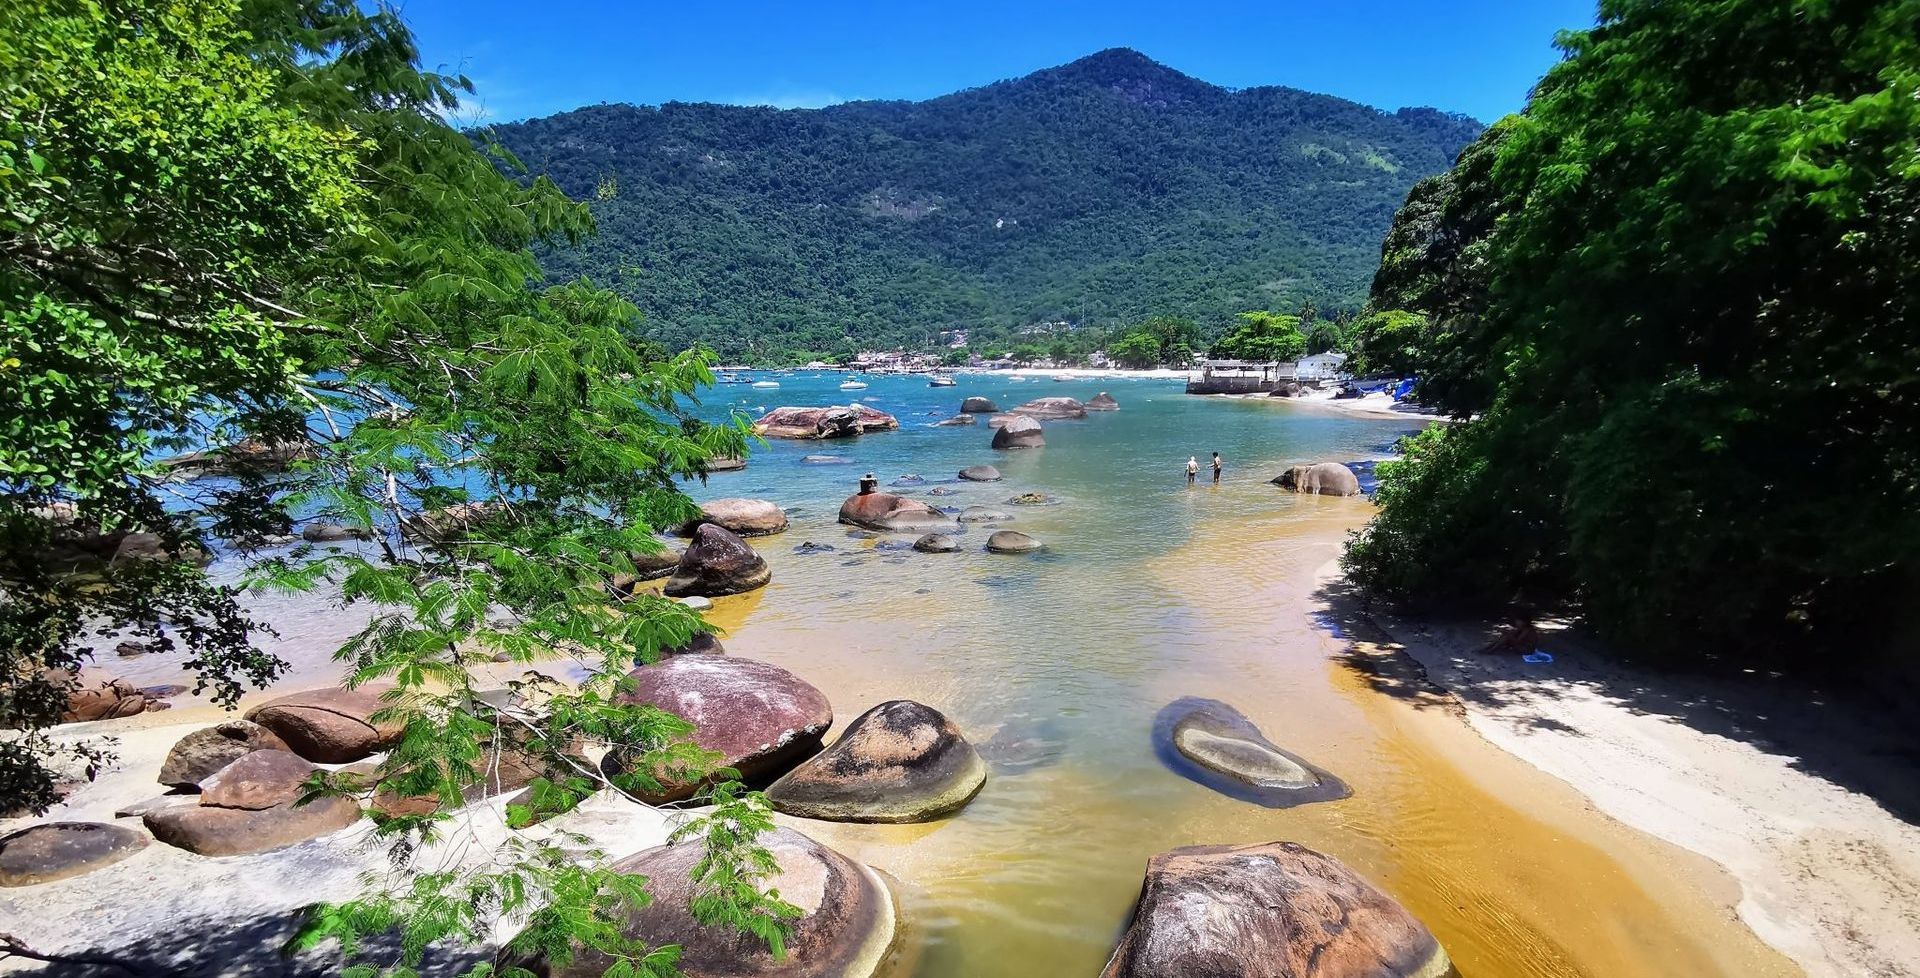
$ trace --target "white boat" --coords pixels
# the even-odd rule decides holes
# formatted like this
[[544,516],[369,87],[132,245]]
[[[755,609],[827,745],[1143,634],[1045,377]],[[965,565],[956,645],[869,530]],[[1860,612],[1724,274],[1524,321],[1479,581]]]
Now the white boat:
[[1019,374],[1015,374],[1009,377],[1009,380],[1013,382],[1024,382],[1027,378]]
[[860,390],[867,389],[869,385],[862,381],[850,378],[839,385],[839,390]]
[[928,384],[929,387],[951,387],[956,386],[956,382],[954,378],[947,376],[934,376],[929,379]]
[[1064,375],[1054,375],[1051,379],[1055,382],[1068,382],[1074,378]]
[[758,389],[776,389],[781,386],[778,381],[770,380],[755,381],[751,386]]

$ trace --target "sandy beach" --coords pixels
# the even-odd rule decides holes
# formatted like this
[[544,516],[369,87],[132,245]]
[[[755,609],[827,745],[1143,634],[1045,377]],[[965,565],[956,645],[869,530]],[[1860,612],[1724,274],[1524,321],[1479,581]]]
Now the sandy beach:
[[1734,909],[1745,924],[1813,976],[1920,976],[1920,827],[1909,821],[1920,808],[1920,769],[1892,712],[1851,710],[1840,700],[1807,697],[1803,689],[1755,675],[1748,681],[1660,674],[1619,664],[1583,635],[1543,625],[1547,664],[1481,651],[1493,633],[1490,628],[1411,621],[1360,612],[1335,599],[1336,614],[1350,625],[1361,662],[1401,659],[1412,669],[1367,668],[1373,688],[1428,708],[1457,711],[1484,739],[1569,784],[1599,810],[1636,830],[1702,855],[1724,868],[1741,889]]

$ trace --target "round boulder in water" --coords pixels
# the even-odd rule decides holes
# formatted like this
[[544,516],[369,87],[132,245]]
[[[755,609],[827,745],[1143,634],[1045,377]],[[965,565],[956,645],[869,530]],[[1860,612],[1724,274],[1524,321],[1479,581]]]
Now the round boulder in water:
[[[777,870],[762,882],[803,913],[789,922],[784,957],[775,958],[763,939],[730,926],[700,924],[688,909],[698,890],[693,878],[695,867],[708,856],[702,841],[696,840],[645,850],[611,865],[613,872],[646,877],[651,900],[643,907],[628,911],[622,933],[650,947],[674,944],[682,950],[674,966],[687,978],[870,978],[879,973],[894,940],[897,916],[893,895],[877,872],[789,828],[778,828],[755,840],[773,856]],[[599,978],[617,962],[598,951],[582,947],[564,964],[508,954],[502,960],[547,978]]]
[[701,505],[702,516],[681,526],[680,535],[692,535],[701,524],[717,525],[743,537],[776,534],[786,529],[789,521],[784,511],[776,504],[768,501],[748,498],[731,497],[712,500]]
[[771,571],[763,559],[735,533],[714,524],[704,524],[698,527],[677,568],[664,587],[664,593],[671,597],[694,596],[710,597],[742,593],[766,586],[771,581]]
[[1337,860],[1289,841],[1253,845],[1184,847],[1152,857],[1133,918],[1101,978],[1163,978],[1167,976],[1285,976],[1289,978],[1437,978],[1455,973],[1445,952],[1431,932],[1405,908]]
[[141,851],[148,843],[141,834],[128,828],[105,823],[77,822],[49,822],[30,826],[0,838],[0,886],[13,887],[36,885],[74,877],[114,864]]
[[989,482],[1000,481],[1003,477],[1000,471],[992,465],[974,465],[959,471],[958,475],[961,480],[979,482]]
[[1010,530],[1000,530],[990,535],[985,547],[990,552],[1004,554],[1022,554],[1041,550],[1044,546],[1040,541],[1026,534]]
[[1084,418],[1088,412],[1086,406],[1073,397],[1046,397],[1033,400],[1012,409],[1010,413],[1035,418],[1051,420]]
[[999,409],[995,402],[987,398],[976,396],[965,398],[960,408],[961,413],[966,414],[997,413]]
[[777,811],[800,817],[849,822],[900,823],[928,821],[962,808],[984,785],[987,766],[951,721],[938,711],[917,702],[898,700],[880,704],[855,720],[833,745],[785,775],[766,790],[768,799]]
[[1005,521],[1014,519],[1012,514],[986,506],[969,506],[960,513],[957,518],[960,523],[987,523]]
[[995,431],[992,443],[993,449],[1004,450],[1040,448],[1045,446],[1043,429],[1040,422],[1030,417],[1016,416]]
[[960,544],[952,537],[944,534],[930,533],[919,537],[912,545],[914,550],[924,553],[950,553],[958,551]]
[[[714,655],[674,655],[630,671],[633,687],[614,696],[619,704],[652,706],[694,723],[693,741],[703,750],[719,753],[718,766],[733,768],[749,783],[765,783],[818,751],[823,734],[832,724],[833,714],[825,694],[787,670],[760,660]],[[658,791],[636,791],[647,804],[661,804],[691,797],[705,782],[700,778],[676,779],[667,775]],[[624,774],[631,759],[626,749],[617,746],[604,757],[601,768],[610,775]]]
[[1347,797],[1350,791],[1341,780],[1267,740],[1255,724],[1225,702],[1187,696],[1163,708],[1155,719],[1154,742],[1157,756],[1178,774],[1229,796],[1275,809]]
[[891,532],[941,532],[954,530],[956,525],[952,519],[925,503],[885,492],[867,492],[848,497],[840,507],[838,519],[840,523],[872,530]]
[[1309,465],[1293,466],[1271,481],[1274,485],[1297,493],[1339,496],[1352,496],[1361,494],[1361,487],[1357,475],[1347,466],[1333,462],[1322,462]]
[[1085,403],[1085,410],[1090,411],[1117,411],[1121,405],[1108,393],[1103,391]]

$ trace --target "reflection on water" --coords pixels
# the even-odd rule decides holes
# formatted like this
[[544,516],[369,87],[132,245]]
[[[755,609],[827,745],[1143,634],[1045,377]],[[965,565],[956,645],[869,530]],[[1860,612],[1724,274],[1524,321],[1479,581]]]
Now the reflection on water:
[[[833,375],[783,378],[781,390],[720,387],[707,400],[712,411],[862,400],[901,418],[902,430],[834,444],[774,443],[755,453],[748,468],[689,487],[696,497],[759,496],[792,508],[788,532],[754,542],[773,567],[774,583],[762,592],[718,601],[711,617],[726,630],[729,651],[779,662],[825,690],[842,722],[886,699],[915,698],[948,713],[990,759],[993,771],[983,792],[957,817],[926,826],[796,825],[902,880],[913,977],[1096,975],[1124,925],[1149,855],[1178,845],[1295,840],[1332,853],[1384,885],[1434,928],[1468,977],[1539,975],[1633,976],[1795,973],[1731,921],[1700,890],[1704,875],[1587,810],[1554,783],[1475,739],[1456,719],[1373,694],[1336,662],[1343,643],[1314,621],[1316,574],[1369,511],[1366,501],[1292,496],[1265,483],[1287,463],[1369,457],[1411,427],[1405,420],[1361,420],[1279,404],[1185,397],[1174,381],[1028,383],[964,376],[957,388],[927,389],[923,380],[876,378],[867,391],[841,392]],[[1353,797],[1281,811],[1233,800],[1170,772],[1155,759],[1151,735],[1155,713],[1183,695],[1224,700],[1260,726],[1269,740],[1344,779]],[[991,526],[967,526],[959,554],[904,554],[834,523],[838,504],[867,470],[886,484],[911,473],[927,483],[893,490],[951,508],[992,503],[1049,548],[1039,557],[993,556],[981,549]],[[992,397],[1005,407],[1034,396],[1090,396],[1105,388],[1121,401],[1121,412],[1046,424],[1046,449],[995,454],[987,426],[931,428],[969,394]],[[303,676],[331,676],[325,656],[355,622],[311,600],[273,599],[260,612],[280,625],[278,648]],[[1185,485],[1184,463],[1222,453],[1228,473],[1221,487]],[[987,461],[1000,467],[1004,483],[958,483],[958,469]],[[1059,506],[1007,506],[1008,497],[1030,489],[1056,496]],[[827,450],[854,465],[803,465],[801,457]]]

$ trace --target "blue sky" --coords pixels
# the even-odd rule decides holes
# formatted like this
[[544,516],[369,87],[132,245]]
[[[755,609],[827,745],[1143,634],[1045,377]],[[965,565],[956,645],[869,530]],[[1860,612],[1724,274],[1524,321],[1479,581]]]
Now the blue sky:
[[427,66],[468,74],[480,89],[465,114],[467,121],[505,121],[602,102],[706,101],[808,108],[854,99],[923,99],[1024,74],[1111,47],[1131,47],[1187,74],[1224,86],[1284,85],[1331,94],[1385,108],[1427,104],[1489,121],[1520,107],[1530,86],[1558,57],[1550,42],[1557,30],[1591,25],[1595,0],[1279,0],[1224,2],[1163,0],[920,2],[637,2],[617,0],[397,0],[420,40]]

